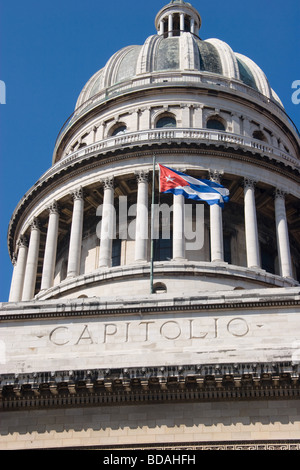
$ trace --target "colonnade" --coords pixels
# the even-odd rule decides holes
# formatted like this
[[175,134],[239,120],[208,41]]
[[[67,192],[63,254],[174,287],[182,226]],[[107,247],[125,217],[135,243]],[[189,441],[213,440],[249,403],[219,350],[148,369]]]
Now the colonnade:
[[[26,301],[34,298],[41,237],[38,218],[34,218],[30,226],[29,244],[27,239],[21,235],[17,243],[17,252],[13,260],[14,267],[10,293],[9,301]],[[255,197],[255,181],[245,177],[244,182],[244,209],[247,264],[250,269],[261,269]],[[111,267],[113,234],[115,221],[114,200],[114,177],[102,180],[103,188],[103,205],[98,268]],[[140,262],[147,262],[148,246],[148,173],[143,171],[137,173],[137,197],[135,251],[135,261]],[[80,274],[80,266],[84,213],[84,194],[82,188],[78,188],[73,193],[73,211],[70,237],[67,274],[68,279],[76,277]],[[281,190],[275,188],[274,197],[275,217],[278,255],[280,268],[280,276],[292,279],[292,266],[285,203],[285,193]],[[56,258],[60,212],[58,202],[54,201],[48,208],[49,215],[45,249],[42,255],[43,259],[43,265],[41,283],[41,291],[49,289],[53,286]],[[173,260],[185,259],[184,216],[184,197],[180,195],[173,195]],[[224,262],[222,208],[215,204],[210,207],[210,232],[211,262]],[[210,174],[210,178],[220,183],[221,173],[215,171]]]
[[[165,17],[160,20],[158,33],[161,35],[167,34],[169,38],[170,37],[173,37],[174,33],[174,16],[175,14],[179,15],[180,29],[180,34],[182,34],[185,30],[185,19],[186,15],[184,13],[180,12],[181,13],[177,13],[171,12],[173,13],[170,13]],[[193,34],[197,34],[196,28],[196,24],[194,18],[190,17],[188,17],[188,19],[190,23],[190,27],[189,31]],[[166,22],[167,24],[167,31],[165,31],[165,27],[164,26]]]

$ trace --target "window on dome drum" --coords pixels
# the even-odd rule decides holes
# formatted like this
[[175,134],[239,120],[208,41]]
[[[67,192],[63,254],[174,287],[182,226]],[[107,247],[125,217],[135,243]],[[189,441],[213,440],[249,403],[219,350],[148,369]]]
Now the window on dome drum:
[[156,124],[156,128],[172,128],[176,127],[176,120],[174,117],[168,116],[164,116],[158,120]]
[[267,141],[266,137],[262,131],[254,131],[252,135],[254,139],[260,140],[266,142],[267,142]]
[[118,239],[114,239],[116,240],[113,240],[112,249],[112,267],[119,266],[120,266],[121,262],[121,244],[122,240]]
[[110,135],[114,136],[121,135],[119,134],[124,134],[126,132],[127,128],[125,125],[123,125],[118,127],[112,132],[112,134]]
[[169,237],[171,238],[166,239],[162,239],[162,238],[154,240],[154,261],[168,261],[172,259],[173,245],[172,240],[172,236]]
[[231,264],[231,235],[224,234],[223,240],[224,246],[224,261],[230,264]]
[[269,246],[264,243],[260,243],[261,264],[262,269],[272,274],[275,274],[275,254],[274,250],[271,250]]
[[211,118],[207,120],[206,128],[211,129],[225,131],[225,127],[223,123],[219,119],[215,118]]

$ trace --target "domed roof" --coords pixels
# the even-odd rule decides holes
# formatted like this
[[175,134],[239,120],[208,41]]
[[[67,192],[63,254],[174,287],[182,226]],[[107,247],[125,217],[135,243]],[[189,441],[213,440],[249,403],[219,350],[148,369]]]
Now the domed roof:
[[[104,68],[95,73],[85,86],[80,94],[76,104],[76,109],[106,89],[130,80],[129,88],[137,87],[137,79],[150,74],[156,74],[162,72],[180,72],[205,75],[214,75],[236,80],[261,93],[268,98],[283,106],[276,93],[272,90],[264,73],[257,64],[247,57],[239,53],[235,53],[227,43],[216,38],[201,40],[197,34],[201,25],[201,18],[198,12],[188,3],[178,0],[173,0],[158,13],[155,22],[158,33],[147,38],[143,45],[128,46],[118,51],[109,59]],[[191,76],[189,80],[194,80]]]

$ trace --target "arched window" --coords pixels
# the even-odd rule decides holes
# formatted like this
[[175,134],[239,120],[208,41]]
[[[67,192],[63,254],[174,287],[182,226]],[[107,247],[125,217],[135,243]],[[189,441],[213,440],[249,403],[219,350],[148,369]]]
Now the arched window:
[[176,120],[174,117],[170,116],[164,116],[159,119],[158,120],[156,124],[156,128],[172,128],[176,127]]
[[116,125],[118,126],[114,127],[112,133],[109,135],[113,136],[117,136],[125,133],[127,129],[128,128],[124,125]]
[[209,129],[219,130],[221,131],[225,131],[225,126],[221,120],[219,118],[215,117],[212,117],[207,120],[207,122],[206,127]]
[[161,282],[158,282],[154,284],[153,289],[154,293],[165,293],[167,292],[167,288],[165,284]]

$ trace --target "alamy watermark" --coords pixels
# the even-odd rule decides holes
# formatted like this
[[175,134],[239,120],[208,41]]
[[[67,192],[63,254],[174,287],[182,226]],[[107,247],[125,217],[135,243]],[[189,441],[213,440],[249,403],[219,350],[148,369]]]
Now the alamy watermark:
[[[151,222],[151,226],[149,229],[148,220],[149,209],[147,205],[143,204],[133,204],[128,206],[128,201],[127,196],[120,196],[118,202],[118,209],[112,204],[99,205],[96,211],[96,215],[102,218],[97,225],[96,230],[97,237],[100,239],[142,240],[153,239],[170,239],[171,237],[176,240],[185,239],[187,250],[198,250],[204,247],[204,204],[187,204],[177,207],[165,203],[161,204],[154,204],[152,211]],[[145,222],[140,224],[140,220]]]
[[0,104],[6,104],[6,85],[4,81],[0,80]]
[[294,80],[292,84],[292,89],[296,89],[295,90],[292,94],[292,100],[293,104],[298,105],[300,102],[300,80]]

